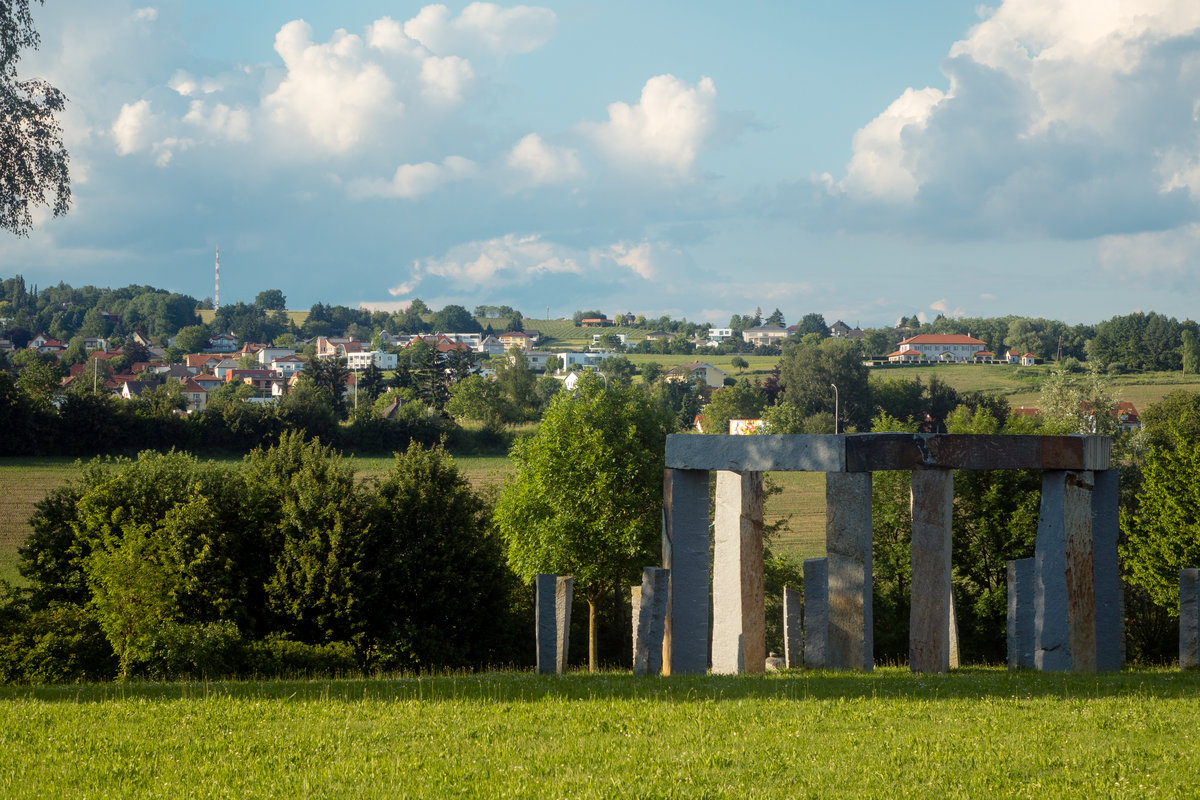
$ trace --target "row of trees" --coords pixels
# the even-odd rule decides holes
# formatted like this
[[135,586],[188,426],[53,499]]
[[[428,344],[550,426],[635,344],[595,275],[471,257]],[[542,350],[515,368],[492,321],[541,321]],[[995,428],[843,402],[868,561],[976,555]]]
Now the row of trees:
[[97,460],[87,465],[79,482],[54,490],[38,506],[31,537],[21,550],[21,571],[31,584],[27,590],[9,590],[0,614],[0,678],[53,680],[120,675],[230,674],[244,671],[255,657],[306,657],[319,663],[329,653],[350,655],[351,665],[366,669],[417,669],[529,660],[527,653],[514,648],[513,624],[526,621],[512,611],[515,586],[490,523],[488,506],[476,495],[444,450],[413,445],[397,455],[389,471],[374,481],[361,481],[348,461],[323,444],[286,433],[275,447],[252,452],[240,466],[204,463],[187,454],[145,452],[135,460]]

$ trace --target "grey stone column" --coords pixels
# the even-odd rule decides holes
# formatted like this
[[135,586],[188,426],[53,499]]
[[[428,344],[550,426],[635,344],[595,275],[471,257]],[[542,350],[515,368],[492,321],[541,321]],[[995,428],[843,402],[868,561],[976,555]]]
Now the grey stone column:
[[1007,561],[1007,660],[1009,669],[1031,669],[1035,668],[1034,649],[1034,558]]
[[556,636],[557,632],[555,594],[557,576],[550,574],[538,574],[535,578],[535,616],[536,638],[536,667],[538,673],[551,674],[556,673]]
[[951,534],[953,495],[953,470],[914,470],[911,474],[911,490],[912,534],[911,553],[910,668],[913,672],[942,673],[949,671],[951,644]]
[[558,576],[555,583],[556,650],[556,655],[555,667],[558,674],[565,673],[568,665],[569,647],[569,638],[573,598],[573,576]]
[[633,671],[636,675],[661,674],[663,665],[663,642],[669,581],[669,571],[663,568],[647,567],[643,571],[643,581],[638,593],[639,605],[636,620],[637,641],[635,645]]
[[573,592],[573,578],[539,573],[535,578],[535,589],[536,663],[538,672],[548,674],[565,672],[568,660],[569,638]]
[[828,650],[827,667],[835,669],[873,670],[872,595],[872,531],[871,498],[872,478],[870,472],[846,473],[826,473],[828,600]]
[[1120,578],[1118,557],[1119,517],[1119,490],[1117,469],[1095,471],[1092,507],[1092,529],[1093,543],[1092,552],[1094,572],[1096,647],[1096,669],[1104,671],[1120,671],[1125,659],[1124,608],[1122,583]]
[[801,667],[803,661],[803,625],[802,618],[803,600],[801,592],[785,585],[783,592],[783,616],[784,650],[785,666],[790,669]]
[[715,674],[762,673],[765,669],[765,625],[762,541],[763,502],[761,473],[717,471],[714,535],[712,670]]
[[1191,568],[1180,571],[1180,594],[1179,663],[1180,669],[1194,669],[1200,666],[1200,569]]
[[1041,505],[1035,556],[1034,605],[1035,666],[1040,670],[1090,672],[1096,670],[1096,640],[1094,574],[1092,551],[1092,507],[1093,473],[1089,471],[1070,471],[1054,470],[1043,472]]
[[804,595],[803,636],[804,640],[803,663],[807,669],[825,669],[827,665],[828,647],[828,564],[826,558],[806,559],[803,563]]
[[708,473],[704,470],[679,470],[669,469],[665,471],[664,492],[663,566],[670,570],[667,613],[664,640],[664,674],[706,673],[708,664],[709,608],[710,585],[709,560]]

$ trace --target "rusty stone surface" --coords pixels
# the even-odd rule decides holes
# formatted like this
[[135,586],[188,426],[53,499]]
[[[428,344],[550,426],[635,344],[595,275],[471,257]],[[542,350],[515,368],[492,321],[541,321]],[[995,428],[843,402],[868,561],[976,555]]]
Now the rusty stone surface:
[[911,557],[911,588],[909,654],[910,668],[913,672],[930,673],[946,673],[950,668],[951,600],[951,530],[953,499],[953,470],[919,470],[911,472],[911,489],[910,493],[912,522]]
[[826,477],[826,533],[828,601],[827,667],[835,669],[873,670],[872,556],[871,473],[829,473]]
[[717,476],[714,533],[712,671],[716,674],[763,673],[766,659],[762,536],[763,498],[761,473],[718,471]]
[[667,469],[665,473],[664,484],[663,567],[670,570],[663,649],[664,655],[664,674],[704,674],[708,667],[709,602],[710,597],[708,491],[709,477],[707,471]]
[[853,434],[846,437],[846,470],[853,471],[944,469],[986,470],[997,469],[1108,469],[1110,446],[1108,437],[1061,436],[979,435],[880,433],[876,434]]
[[1076,672],[1096,672],[1096,633],[1092,523],[1092,495],[1094,484],[1093,473],[1068,471],[1065,477],[1065,576],[1067,595],[1068,629],[1072,661],[1072,670]]

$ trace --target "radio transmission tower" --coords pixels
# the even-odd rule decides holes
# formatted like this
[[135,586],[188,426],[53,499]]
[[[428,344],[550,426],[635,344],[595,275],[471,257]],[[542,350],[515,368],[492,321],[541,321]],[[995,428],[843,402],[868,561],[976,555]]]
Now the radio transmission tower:
[[220,308],[219,290],[220,282],[220,271],[219,246],[216,247],[215,276],[214,311]]

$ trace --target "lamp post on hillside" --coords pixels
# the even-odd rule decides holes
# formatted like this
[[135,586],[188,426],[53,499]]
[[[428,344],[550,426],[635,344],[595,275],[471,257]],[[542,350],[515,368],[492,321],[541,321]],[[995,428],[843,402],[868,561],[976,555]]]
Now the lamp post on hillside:
[[835,436],[838,432],[839,428],[838,422],[839,408],[839,395],[837,386],[832,383],[829,385],[833,388],[835,395],[835,411],[834,415],[835,427]]

